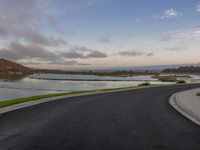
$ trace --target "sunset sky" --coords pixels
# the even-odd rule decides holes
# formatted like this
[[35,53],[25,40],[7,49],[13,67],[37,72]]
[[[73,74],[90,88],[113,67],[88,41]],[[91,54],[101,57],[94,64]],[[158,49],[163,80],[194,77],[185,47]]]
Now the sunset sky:
[[104,0],[0,0],[0,57],[15,61],[30,67],[40,68],[63,69],[95,68],[108,67],[147,66],[152,65],[179,64],[187,64],[200,63],[200,0]]

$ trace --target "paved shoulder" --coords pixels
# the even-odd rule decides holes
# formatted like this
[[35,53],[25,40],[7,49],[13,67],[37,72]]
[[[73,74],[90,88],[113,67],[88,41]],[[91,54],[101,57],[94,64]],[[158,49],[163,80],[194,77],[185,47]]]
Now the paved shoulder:
[[197,124],[200,125],[200,96],[197,95],[197,94],[200,90],[200,88],[196,88],[198,89],[194,89],[181,92],[173,94],[170,98],[170,104],[178,111],[192,121]]

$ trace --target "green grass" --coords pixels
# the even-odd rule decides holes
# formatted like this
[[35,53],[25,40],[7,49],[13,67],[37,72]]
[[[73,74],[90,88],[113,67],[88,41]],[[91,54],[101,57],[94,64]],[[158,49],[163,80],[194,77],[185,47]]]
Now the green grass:
[[[152,85],[144,83],[142,86],[140,85],[132,87],[118,88],[103,89],[99,90],[91,90],[77,91],[61,93],[49,94],[45,95],[31,96],[33,97],[20,98],[8,100],[0,101],[0,108],[1,108],[17,104],[27,102],[39,100],[47,98],[49,98],[63,96],[72,95],[88,93],[101,92],[107,92],[124,91],[134,89],[139,89],[151,87],[166,86],[168,85]],[[169,84],[168,86],[170,86]]]
[[70,95],[85,93],[95,92],[95,90],[88,90],[86,91],[81,91],[73,92],[59,93],[53,94],[41,95],[29,97],[24,98],[20,98],[8,100],[1,101],[0,104],[0,108],[16,104],[27,102],[32,101],[39,100],[47,98],[56,97]]
[[7,100],[0,101],[0,108],[9,106],[21,103],[33,101],[39,100],[47,98],[57,97],[62,96],[72,95],[81,94],[88,93],[99,92],[103,91],[101,92],[117,91],[121,90],[125,90],[130,89],[135,87],[129,87],[127,88],[116,88],[108,89],[96,90],[92,90],[76,91],[71,92],[59,93],[52,94],[42,95],[34,96],[23,98],[19,98],[15,99]]

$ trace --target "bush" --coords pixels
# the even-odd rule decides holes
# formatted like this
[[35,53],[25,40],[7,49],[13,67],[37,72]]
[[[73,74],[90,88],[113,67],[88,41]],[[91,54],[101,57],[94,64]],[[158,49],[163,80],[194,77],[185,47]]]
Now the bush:
[[168,76],[154,75],[156,76],[152,76],[152,78],[157,79],[162,82],[176,82],[177,80],[177,76]]
[[142,83],[137,86],[150,86],[151,84],[147,82],[143,83]]
[[187,82],[184,80],[179,80],[175,83],[179,84],[183,84]]

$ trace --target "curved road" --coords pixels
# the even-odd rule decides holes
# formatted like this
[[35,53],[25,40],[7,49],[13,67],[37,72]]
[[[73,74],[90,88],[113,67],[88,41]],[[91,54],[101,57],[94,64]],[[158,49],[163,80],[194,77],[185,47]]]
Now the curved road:
[[145,89],[141,89],[123,92],[112,93],[95,95],[64,99],[32,106],[27,108],[3,114],[0,119],[0,150],[193,150],[200,149],[200,127],[194,124],[175,111],[168,103],[168,99],[173,93],[193,88],[199,88],[200,85],[196,84],[197,85],[189,85],[169,87],[162,87]]

